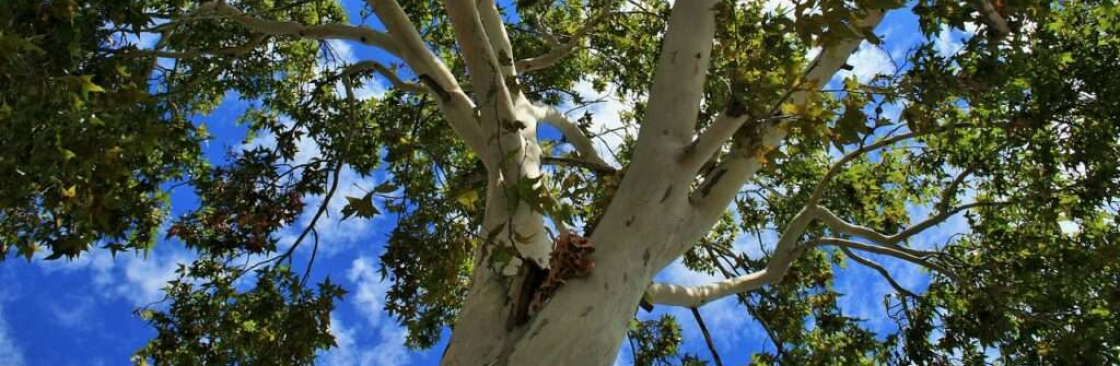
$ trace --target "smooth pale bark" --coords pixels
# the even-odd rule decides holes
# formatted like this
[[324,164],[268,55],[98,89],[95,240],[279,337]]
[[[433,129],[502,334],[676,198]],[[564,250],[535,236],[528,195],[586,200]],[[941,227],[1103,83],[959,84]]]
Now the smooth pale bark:
[[[671,167],[690,138],[697,111],[714,28],[713,1],[696,1],[678,5],[671,18],[661,64],[653,90],[664,110],[645,122],[638,143],[646,149],[637,154],[606,214],[590,239],[597,246],[595,271],[587,278],[569,281],[554,294],[549,303],[525,325],[507,334],[505,344],[498,346],[478,341],[503,330],[504,318],[482,322],[464,317],[456,327],[448,354],[442,365],[606,365],[614,361],[630,320],[652,276],[672,259],[666,250],[676,243],[696,239],[682,236],[684,222],[678,219],[689,212],[687,196],[690,177]],[[485,351],[468,350],[471,346]],[[496,302],[485,306],[498,307]]]
[[309,26],[294,22],[286,21],[274,21],[258,19],[248,15],[222,1],[213,1],[199,6],[200,13],[211,12],[234,21],[254,31],[262,34],[296,36],[301,38],[322,40],[329,39],[342,39],[354,41],[379,48],[393,55],[397,55],[399,50],[393,39],[387,35],[369,28],[340,24],[328,24]]
[[[740,151],[718,165],[702,184],[701,189],[693,193],[691,200],[695,212],[689,216],[688,229],[694,231],[689,235],[698,238],[709,230],[726,210],[743,185],[764,167],[765,161],[761,155],[782,145],[788,131],[781,124],[763,121],[743,128],[756,128],[753,141],[737,141]],[[776,251],[787,255],[776,256],[763,271],[707,285],[692,287],[651,283],[650,292],[651,302],[672,305],[697,306],[731,294],[749,291],[780,280],[788,267],[800,251],[795,248],[804,231],[804,225],[818,216],[818,210],[810,204],[783,230]],[[789,102],[795,105],[803,105],[807,102],[811,92],[826,84],[844,65],[851,54],[857,50],[863,38],[853,38],[840,41],[824,49],[808,67],[802,80],[800,90],[790,93]],[[713,126],[696,140],[695,154],[710,154],[713,136],[726,136],[725,126]],[[885,16],[885,10],[874,9],[867,12],[851,26],[873,30]],[[673,258],[684,254],[696,241],[681,242],[672,252]],[[685,162],[694,167],[704,160],[699,156],[686,156]]]
[[[607,211],[591,238],[596,247],[596,270],[587,278],[569,281],[557,291],[541,312],[533,316],[528,325],[504,333],[502,329],[509,307],[493,296],[483,301],[479,291],[469,297],[442,365],[608,365],[615,359],[629,323],[653,276],[707,232],[742,184],[762,166],[757,159],[746,159],[727,166],[734,176],[714,197],[690,201],[690,186],[697,162],[688,158],[707,69],[714,27],[713,1],[677,2],[671,16],[649,102],[648,119],[644,121],[631,165]],[[769,280],[781,277],[798,253],[797,239],[816,214],[808,209],[789,227],[772,266],[762,276]],[[837,71],[861,40],[844,41],[834,49],[826,50],[807,72],[807,78],[813,86],[821,85]],[[702,155],[714,153],[717,138],[726,136],[743,121],[730,120],[696,144]],[[785,136],[785,130],[777,126],[762,126],[757,144],[776,147]],[[876,11],[858,25],[874,27],[882,17],[882,12]],[[720,291],[726,292],[750,290],[750,283],[728,286]],[[804,103],[804,93],[794,93],[794,102]]]

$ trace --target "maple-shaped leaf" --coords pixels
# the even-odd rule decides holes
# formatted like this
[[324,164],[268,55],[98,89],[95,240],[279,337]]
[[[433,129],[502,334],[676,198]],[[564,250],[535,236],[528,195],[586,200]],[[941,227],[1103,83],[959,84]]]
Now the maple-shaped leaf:
[[361,198],[349,196],[346,197],[348,204],[342,209],[343,217],[343,221],[353,216],[367,219],[379,214],[380,212],[373,203],[373,191]]

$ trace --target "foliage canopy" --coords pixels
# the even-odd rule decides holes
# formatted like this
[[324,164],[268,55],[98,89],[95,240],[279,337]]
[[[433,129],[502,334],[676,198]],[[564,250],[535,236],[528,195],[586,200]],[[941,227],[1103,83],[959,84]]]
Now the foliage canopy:
[[[476,270],[498,271],[520,253],[490,244],[497,230],[482,227],[488,205],[525,205],[551,219],[551,228],[574,227],[591,237],[625,177],[646,112],[672,6],[660,0],[519,1],[500,5],[514,55],[498,54],[501,66],[567,48],[562,59],[505,81],[510,89],[544,105],[578,108],[597,103],[576,90],[589,87],[629,107],[609,131],[588,112],[571,127],[605,144],[608,159],[592,161],[570,136],[541,138],[544,176],[510,183],[506,202],[494,202],[488,188],[486,159],[448,125],[441,86],[390,55],[374,62],[340,58],[331,45],[337,39],[378,47],[365,33],[329,33],[331,25],[365,23],[382,30],[372,10],[353,20],[335,0],[252,0],[208,3],[180,0],[12,0],[0,2],[0,238],[0,257],[71,259],[91,250],[147,251],[165,234],[199,253],[166,289],[166,306],[138,311],[159,333],[134,359],[138,364],[313,364],[317,352],[333,346],[329,313],[345,291],[327,279],[315,286],[292,256],[298,246],[318,246],[317,232],[309,226],[295,243],[280,243],[276,234],[305,212],[359,220],[387,214],[397,219],[381,258],[381,274],[392,282],[384,308],[409,329],[408,346],[427,349],[457,320]],[[779,283],[736,295],[744,311],[763,324],[775,347],[753,354],[752,364],[1035,364],[1120,364],[1120,234],[1116,220],[1120,178],[1120,12],[1114,1],[985,1],[805,0],[774,8],[766,3],[727,0],[714,7],[717,27],[696,132],[718,128],[721,112],[776,126],[789,135],[781,146],[749,145],[761,128],[740,127],[692,181],[692,192],[705,197],[721,177],[718,163],[746,157],[764,165],[705,236],[682,256],[690,270],[731,278],[766,269],[773,259],[776,237],[810,204],[819,204],[835,223],[859,223],[856,229],[815,222],[799,238],[808,245]],[[921,36],[894,74],[838,80],[820,90],[801,84],[819,51],[854,37],[889,46],[891,36],[855,25],[868,8],[914,14]],[[898,292],[881,300],[899,326],[897,332],[877,334],[840,307],[834,285],[834,273],[856,265],[875,267]],[[472,86],[468,63],[444,5],[434,1],[398,0],[428,47],[475,99],[486,94]],[[195,118],[210,113],[231,94],[252,106],[238,119],[261,144],[234,153],[228,164],[213,166],[200,153],[209,133]],[[857,246],[839,245],[863,232],[898,233],[890,242],[931,272],[927,290],[904,289]],[[680,333],[674,318],[632,322],[637,365],[702,364],[694,355],[675,355]],[[338,212],[325,212],[343,171],[387,177]],[[952,217],[963,217],[969,229],[922,248],[911,236]],[[169,186],[192,186],[202,202],[183,217],[169,217]],[[976,33],[947,55],[937,44],[938,34],[967,30]],[[363,98],[354,92],[364,85],[393,85],[384,95]],[[763,254],[749,256],[733,243],[756,236]],[[982,10],[994,4],[1005,23],[1001,31]],[[240,266],[244,257],[269,258],[253,267]]]

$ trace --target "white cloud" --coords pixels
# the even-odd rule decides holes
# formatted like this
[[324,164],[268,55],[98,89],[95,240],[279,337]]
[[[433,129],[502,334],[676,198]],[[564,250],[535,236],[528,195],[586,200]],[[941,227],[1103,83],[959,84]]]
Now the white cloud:
[[[325,41],[327,45],[332,52],[335,59],[331,60],[324,57],[320,58],[317,71],[322,71],[328,62],[335,62],[343,64],[353,64],[361,60],[355,52],[353,46],[347,41],[333,39]],[[355,98],[362,100],[373,98],[381,98],[387,91],[387,89],[378,76],[373,79],[367,79],[360,85],[356,85],[354,92]],[[345,89],[341,80],[336,85],[336,90],[340,96],[345,95]]]
[[941,56],[948,57],[956,54],[963,45],[964,44],[955,38],[953,33],[948,26],[943,25],[934,42],[934,46],[936,50]]
[[750,258],[756,259],[764,257],[764,251],[773,251],[774,245],[778,240],[778,232],[766,228],[761,234],[761,242],[759,242],[759,238],[752,233],[746,232],[741,232],[732,243],[732,247],[736,253],[744,253]]
[[[314,225],[320,241],[319,254],[333,256],[353,247],[354,244],[367,239],[373,234],[378,223],[385,219],[384,215],[368,219],[353,217],[343,220],[341,212],[348,202],[347,197],[362,197],[376,185],[369,178],[362,176],[349,167],[345,167],[341,170],[337,190],[328,204],[326,212]],[[278,234],[280,248],[286,248],[294,243],[304,229],[310,225],[325,196],[317,195],[304,198],[305,209],[294,222]],[[309,251],[314,238],[308,235],[297,251]],[[304,147],[300,146],[300,155],[304,155]],[[291,164],[300,164],[298,161]]]
[[403,345],[407,334],[405,329],[392,325],[385,325],[380,328],[380,343],[371,350],[372,356],[366,356],[373,362],[363,362],[363,364],[372,365],[397,366],[407,364],[410,358],[410,351]]
[[864,83],[869,81],[877,75],[882,74],[892,75],[896,70],[890,55],[877,46],[865,42],[860,45],[858,50],[848,60],[848,64],[854,68],[851,71],[843,70],[837,73],[837,77],[842,79],[854,74],[859,81]]
[[118,295],[138,306],[146,305],[159,300],[163,297],[162,289],[166,286],[168,282],[176,277],[176,270],[179,264],[188,264],[193,261],[193,256],[181,251],[158,255],[154,253],[145,258],[136,256],[127,256],[122,269],[124,281],[111,289]]
[[20,366],[25,365],[22,351],[13,338],[9,326],[4,318],[4,311],[3,304],[0,302],[0,366]]
[[366,257],[360,257],[353,261],[347,275],[347,279],[354,283],[356,287],[352,292],[351,300],[356,304],[359,312],[371,326],[375,326],[382,321],[382,309],[384,305],[384,296],[388,289],[388,283],[382,280],[376,272],[370,259]]
[[861,319],[874,331],[878,331],[889,328],[891,324],[883,306],[883,299],[885,295],[893,292],[889,285],[871,269],[850,261],[847,268],[839,272],[835,279],[835,291],[843,294],[838,300],[838,305],[845,316]]
[[55,322],[64,327],[70,329],[78,329],[85,330],[90,328],[90,324],[89,320],[95,316],[93,312],[96,304],[96,299],[86,296],[72,298],[67,300],[61,304],[57,303],[53,303],[48,306]]
[[376,79],[367,81],[354,90],[355,98],[362,100],[371,98],[380,99],[388,90],[379,80],[381,79]]
[[339,59],[341,61],[348,63],[352,63],[356,58],[352,46],[346,41],[336,39],[333,39],[325,41],[329,47]]
[[99,294],[106,298],[120,298],[128,301],[135,306],[142,306],[150,304],[162,298],[162,289],[166,283],[176,277],[177,265],[190,263],[195,255],[170,243],[164,243],[168,245],[144,255],[138,253],[126,252],[118,253],[116,257],[106,250],[95,250],[84,253],[74,261],[59,260],[55,261],[42,260],[45,254],[41,254],[34,262],[46,273],[88,270],[92,272],[92,282]]
[[[410,361],[411,352],[403,345],[408,332],[393,321],[384,317],[382,311],[384,297],[389,285],[383,281],[374,269],[372,260],[366,257],[359,257],[353,261],[347,275],[347,279],[354,283],[354,291],[350,298],[360,315],[366,320],[365,324],[359,324],[349,327],[332,314],[330,332],[336,337],[337,347],[325,353],[323,359],[327,365],[336,366],[369,365],[394,366],[407,365]],[[363,347],[355,336],[360,331],[366,334],[375,334],[375,341]]]
[[[602,93],[596,92],[589,81],[581,81],[574,87],[574,92],[578,94],[586,101],[599,101],[587,107],[586,111],[592,113],[592,125],[589,132],[597,136],[593,142],[601,157],[609,163],[618,165],[613,152],[617,152],[626,135],[636,135],[638,130],[637,126],[624,123],[621,117],[622,113],[631,110],[629,106],[615,96],[611,87]],[[579,109],[572,112],[582,114],[585,110]]]
[[354,337],[355,330],[352,328],[347,328],[342,321],[332,314],[329,332],[335,337],[336,347],[325,353],[321,359],[325,365],[332,366],[346,366],[357,365],[360,357],[360,351],[356,349]]
[[[794,8],[795,2],[791,0],[766,0],[763,6],[763,12],[769,14],[775,14],[780,6],[783,12],[788,12]],[[745,3],[748,1],[740,1]]]

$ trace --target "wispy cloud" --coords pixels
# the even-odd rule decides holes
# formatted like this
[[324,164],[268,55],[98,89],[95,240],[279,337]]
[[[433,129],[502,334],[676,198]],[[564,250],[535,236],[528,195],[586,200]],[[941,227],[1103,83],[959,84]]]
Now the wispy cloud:
[[347,279],[355,285],[351,299],[356,306],[358,311],[372,327],[382,323],[382,309],[384,305],[384,298],[388,288],[388,283],[384,282],[376,272],[372,260],[366,257],[360,257],[353,261],[347,275]]
[[[385,296],[388,286],[375,271],[373,261],[365,256],[354,259],[347,273],[347,278],[352,284],[353,294],[350,298],[351,303],[365,322],[349,326],[336,315],[332,316],[331,331],[336,338],[337,347],[325,353],[322,359],[327,365],[334,366],[368,365],[399,366],[410,364],[412,352],[403,345],[408,332],[390,319],[385,318],[382,310]],[[373,335],[373,342],[364,345],[355,337],[360,332]]]
[[23,354],[21,348],[16,344],[9,326],[4,317],[5,313],[2,301],[0,304],[0,366],[22,366],[25,364]]
[[195,256],[189,251],[171,243],[166,243],[148,254],[130,253],[118,253],[115,258],[108,250],[95,250],[83,254],[75,261],[48,261],[37,258],[34,262],[46,273],[79,271],[86,270],[92,272],[92,282],[98,293],[105,298],[118,298],[126,300],[134,306],[148,305],[162,298],[162,290],[167,282],[175,278],[178,265],[190,263]]
[[[595,148],[603,159],[610,163],[617,164],[614,154],[619,148],[627,135],[636,135],[638,130],[636,125],[628,125],[622,121],[622,113],[630,110],[630,106],[615,96],[613,92],[613,87],[609,87],[602,93],[595,91],[591,83],[587,81],[581,81],[575,85],[574,91],[586,101],[597,101],[583,109],[573,110],[573,114],[588,112],[592,114],[592,120],[591,133],[596,136],[593,140]],[[580,115],[570,115],[571,118],[576,118]]]
[[861,83],[865,83],[871,80],[876,76],[882,74],[890,75],[894,73],[896,69],[891,57],[887,52],[883,51],[880,47],[864,42],[855,53],[850,56],[847,63],[853,67],[852,71],[842,70],[836,74],[838,78],[846,78],[853,74]]

